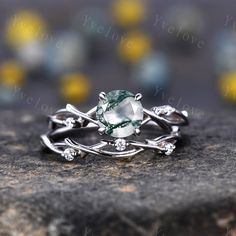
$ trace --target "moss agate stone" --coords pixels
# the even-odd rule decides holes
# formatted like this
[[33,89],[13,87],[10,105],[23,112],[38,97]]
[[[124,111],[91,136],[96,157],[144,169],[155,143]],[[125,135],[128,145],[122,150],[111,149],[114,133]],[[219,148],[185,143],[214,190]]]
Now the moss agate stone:
[[127,137],[135,133],[135,129],[139,128],[143,119],[143,108],[141,102],[136,100],[134,94],[124,90],[115,90],[106,94],[106,99],[100,101],[97,107],[96,117],[99,122],[99,126],[105,128],[105,132],[106,134],[116,138],[122,138]]

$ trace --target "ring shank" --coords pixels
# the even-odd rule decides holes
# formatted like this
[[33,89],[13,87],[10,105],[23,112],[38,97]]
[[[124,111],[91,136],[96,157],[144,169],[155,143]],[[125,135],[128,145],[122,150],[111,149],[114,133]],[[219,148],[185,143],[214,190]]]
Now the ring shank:
[[[150,110],[144,109],[145,117],[141,125],[140,130],[142,127],[142,132],[148,138],[143,141],[135,140],[125,140],[123,139],[109,140],[108,136],[104,135],[102,140],[100,139],[96,144],[84,145],[77,141],[79,139],[86,139],[93,137],[91,132],[98,136],[98,123],[95,117],[96,106],[86,113],[81,112],[71,105],[67,105],[66,109],[62,109],[58,111],[52,116],[49,117],[49,132],[46,134],[41,136],[41,140],[44,145],[52,151],[63,156],[69,155],[67,151],[72,151],[73,155],[80,155],[82,158],[88,154],[100,155],[112,157],[131,157],[147,149],[151,149],[167,155],[172,152],[175,147],[174,145],[181,136],[179,130],[180,126],[187,125],[188,121],[186,113],[175,110],[169,115],[165,113],[161,114],[161,107],[157,107],[159,114],[153,109]],[[125,145],[124,150],[113,151],[109,149],[116,147],[117,150],[117,142],[119,144]],[[149,139],[152,134],[156,138]],[[126,146],[130,149],[125,151]],[[68,117],[70,120],[68,124]]]

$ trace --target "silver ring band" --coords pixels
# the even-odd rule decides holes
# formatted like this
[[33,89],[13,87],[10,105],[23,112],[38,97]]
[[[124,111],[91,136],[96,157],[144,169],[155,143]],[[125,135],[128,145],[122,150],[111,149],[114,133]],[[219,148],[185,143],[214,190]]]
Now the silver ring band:
[[[41,136],[42,144],[49,149],[65,158],[66,160],[71,161],[76,157],[84,157],[88,154],[99,155],[118,158],[131,157],[136,155],[146,150],[150,149],[162,154],[170,155],[175,148],[176,141],[181,138],[180,131],[180,127],[188,124],[188,113],[185,111],[179,111],[170,106],[164,106],[154,107],[149,110],[142,108],[143,118],[138,127],[134,128],[134,135],[137,137],[141,132],[145,131],[160,135],[158,137],[146,138],[143,141],[130,139],[131,135],[129,135],[129,139],[122,137],[114,137],[110,138],[103,124],[99,121],[98,116],[99,105],[94,107],[86,113],[83,113],[72,105],[68,104],[65,109],[58,110],[56,113],[49,117],[49,132]],[[105,137],[94,144],[86,145],[81,143],[79,139],[84,139],[84,137],[92,139],[94,131]],[[126,127],[118,126],[112,129],[118,129],[125,133],[127,127],[132,128],[129,123],[124,123],[130,125]],[[129,98],[125,98],[119,104],[126,104]],[[109,108],[110,111],[115,108]],[[104,97],[104,92],[102,96]]]

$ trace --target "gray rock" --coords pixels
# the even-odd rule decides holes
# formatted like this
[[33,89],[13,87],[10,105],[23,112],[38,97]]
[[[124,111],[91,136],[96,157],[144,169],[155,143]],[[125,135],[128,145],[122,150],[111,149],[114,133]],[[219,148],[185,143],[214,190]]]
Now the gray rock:
[[46,153],[41,150],[39,136],[46,131],[46,123],[44,117],[21,112],[1,112],[0,118],[0,235],[7,236],[41,236],[81,235],[85,236],[108,235],[120,235],[175,236],[236,235],[236,160],[235,131],[236,123],[235,116],[223,114],[216,115],[206,114],[202,117],[191,118],[191,126],[183,129],[184,138],[173,155],[169,156],[156,156],[151,151],[138,156],[133,161],[115,160],[91,156],[84,159],[69,163],[51,153]]

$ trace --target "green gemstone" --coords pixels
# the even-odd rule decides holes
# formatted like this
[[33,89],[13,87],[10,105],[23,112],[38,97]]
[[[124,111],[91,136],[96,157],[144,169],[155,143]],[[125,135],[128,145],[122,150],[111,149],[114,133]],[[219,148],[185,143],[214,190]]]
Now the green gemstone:
[[96,117],[99,122],[99,126],[106,128],[105,133],[113,137],[120,138],[127,137],[134,134],[136,128],[139,128],[143,119],[143,109],[142,105],[140,101],[136,101],[134,94],[124,90],[115,90],[106,94],[106,99],[99,101],[97,108]]

